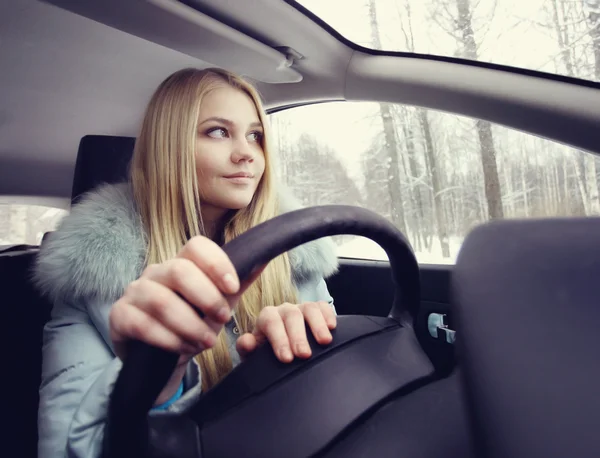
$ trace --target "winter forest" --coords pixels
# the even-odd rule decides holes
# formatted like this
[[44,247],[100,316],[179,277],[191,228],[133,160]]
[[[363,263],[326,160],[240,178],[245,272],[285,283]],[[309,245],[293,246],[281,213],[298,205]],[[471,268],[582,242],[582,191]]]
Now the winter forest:
[[[599,215],[600,158],[566,146],[484,121],[398,104],[358,102],[336,102],[287,110],[270,116],[279,157],[278,171],[281,178],[306,205],[347,204],[364,206],[389,218],[410,240],[421,262],[447,263],[454,260],[462,240],[473,226],[492,219]],[[345,0],[346,11],[355,12],[354,26],[346,35],[352,17],[338,18],[318,9],[331,2],[306,0],[301,2],[348,38],[378,49],[428,53],[436,54],[436,39],[450,55],[523,67],[600,82],[600,0]],[[359,238],[340,238],[340,255],[384,259],[386,255],[374,244]],[[523,49],[513,50],[513,44],[530,51],[530,61]],[[356,24],[363,23],[362,38]],[[528,8],[511,8],[526,3]],[[345,126],[334,126],[341,121]]]

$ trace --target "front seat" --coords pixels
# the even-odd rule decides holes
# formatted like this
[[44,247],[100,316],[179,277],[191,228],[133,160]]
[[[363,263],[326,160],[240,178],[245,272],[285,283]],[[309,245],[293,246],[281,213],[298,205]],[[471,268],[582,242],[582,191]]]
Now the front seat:
[[467,388],[466,392],[478,455],[490,458],[572,457],[585,458],[600,457],[600,397],[599,393],[600,361],[600,218],[521,221],[501,221],[477,228],[467,238],[461,250],[453,276],[454,304],[460,338],[457,341]]

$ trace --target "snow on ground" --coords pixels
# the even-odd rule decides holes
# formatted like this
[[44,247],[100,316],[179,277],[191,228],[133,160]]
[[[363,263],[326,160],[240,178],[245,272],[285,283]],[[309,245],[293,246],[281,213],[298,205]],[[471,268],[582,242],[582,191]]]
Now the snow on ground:
[[[362,237],[356,237],[347,241],[337,247],[338,256],[343,257],[376,260],[387,260],[388,258],[384,250],[376,243],[369,239]],[[462,243],[463,239],[459,237],[450,237],[450,258],[444,258],[439,241],[439,239],[435,238],[430,251],[415,252],[419,264],[454,264]]]

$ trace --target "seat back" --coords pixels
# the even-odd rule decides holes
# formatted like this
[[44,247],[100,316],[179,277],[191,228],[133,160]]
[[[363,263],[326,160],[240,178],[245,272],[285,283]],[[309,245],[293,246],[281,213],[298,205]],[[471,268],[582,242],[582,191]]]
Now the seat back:
[[7,420],[8,431],[4,431],[9,441],[19,438],[14,445],[18,445],[18,456],[37,456],[37,413],[39,398],[38,393],[40,381],[42,329],[50,314],[50,303],[36,293],[31,283],[30,271],[39,248],[30,246],[23,246],[18,249],[8,249],[0,252],[0,271],[2,315],[2,334],[5,339],[3,347],[4,383],[4,410]]
[[[2,295],[0,301],[3,306],[2,321],[4,325],[3,335],[7,336],[4,353],[5,371],[11,375],[5,378],[7,385],[4,401],[8,404],[8,410],[4,409],[8,416],[9,431],[6,437],[19,438],[17,455],[35,457],[37,453],[37,414],[39,399],[38,391],[41,379],[41,355],[43,327],[50,317],[51,304],[35,290],[31,281],[32,269],[39,247],[23,245],[0,250],[0,290]],[[81,195],[103,183],[113,183],[126,180],[135,139],[130,137],[118,137],[89,135],[82,138],[79,147],[72,191],[72,203],[76,203]],[[45,233],[44,240],[51,237],[51,233]]]
[[98,135],[86,135],[80,141],[74,174],[72,192],[72,204],[76,203],[80,196],[104,183],[117,183],[127,179],[129,165],[133,153],[135,138],[131,137]]
[[529,458],[537,456],[546,458],[576,456],[580,458],[600,456],[600,398],[598,384],[600,377],[600,236],[600,218],[589,219],[497,222],[478,228],[468,236],[461,250],[453,276],[453,286],[457,318],[458,344],[472,418],[473,435],[477,440],[478,456],[493,457]]

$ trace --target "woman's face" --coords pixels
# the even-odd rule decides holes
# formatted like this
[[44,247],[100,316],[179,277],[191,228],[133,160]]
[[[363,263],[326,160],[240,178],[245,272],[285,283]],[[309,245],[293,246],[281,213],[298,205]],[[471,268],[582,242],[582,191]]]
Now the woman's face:
[[200,109],[197,131],[195,158],[203,217],[212,219],[221,217],[227,210],[235,210],[244,208],[250,203],[264,172],[265,160],[262,145],[263,128],[255,105],[250,97],[240,90],[225,85],[204,95]]

